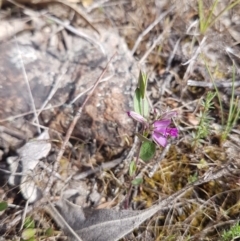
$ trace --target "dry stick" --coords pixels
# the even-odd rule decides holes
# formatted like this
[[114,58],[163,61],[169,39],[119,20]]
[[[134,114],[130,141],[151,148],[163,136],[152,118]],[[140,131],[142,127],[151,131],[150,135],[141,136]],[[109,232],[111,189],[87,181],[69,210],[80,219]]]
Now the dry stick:
[[[89,88],[82,92],[73,99],[70,103],[70,105],[74,104],[77,100],[87,92],[91,90],[93,87],[93,86]],[[112,75],[110,76],[109,76],[103,79],[98,83],[101,83],[107,81],[112,77],[114,76]]]
[[[37,114],[35,105],[32,93],[29,82],[26,72],[22,57],[20,51],[17,41],[16,36],[14,36],[14,38],[16,42],[16,44],[20,58],[22,71],[23,71],[24,77],[27,87],[29,95],[33,110],[36,121],[39,126],[39,122]],[[41,132],[40,128],[38,126],[37,128],[39,135]]]
[[199,46],[195,52],[193,57],[191,59],[181,65],[188,65],[187,69],[184,75],[183,80],[186,80],[192,71],[194,65],[198,57],[198,56],[201,52],[201,50],[207,38],[205,37],[207,36],[205,36],[200,43]]
[[3,133],[5,133],[12,136],[17,138],[18,139],[26,140],[26,135],[25,135],[21,132],[17,130],[11,129],[8,128],[4,126],[0,126],[0,134]]
[[[23,117],[30,114],[35,113],[32,111],[28,111],[30,112],[27,112],[20,114],[10,117],[3,119],[0,120],[0,123],[8,121],[13,121],[15,119]],[[59,104],[58,104],[44,108],[44,109],[41,111],[46,110],[59,107],[64,105],[66,103],[64,102]],[[37,112],[41,110],[42,109],[36,109]]]
[[93,38],[82,32],[81,32],[74,27],[69,24],[64,22],[57,18],[49,15],[50,14],[47,14],[43,16],[45,17],[64,27],[66,29],[78,36],[87,40],[94,45],[97,45],[101,50],[104,55],[105,55],[105,51],[102,45]]
[[[202,87],[211,88],[211,89],[215,88],[215,86],[219,88],[232,88],[233,84],[233,83],[229,81],[232,81],[233,80],[229,79],[227,81],[228,81],[230,82],[226,82],[225,83],[226,80],[223,82],[216,81],[215,84],[203,81],[197,81],[189,79],[187,82],[187,85],[190,86]],[[238,87],[240,86],[240,82],[239,80],[234,82],[234,87]]]
[[182,38],[179,38],[176,43],[172,52],[169,58],[168,59],[166,71],[167,72],[171,71],[170,70],[173,59],[179,46],[179,44]]
[[[69,127],[60,150],[58,154],[57,158],[53,167],[53,173],[57,173],[57,168],[58,170],[59,163],[63,155],[68,142],[74,128],[81,115],[83,109],[95,90],[100,81],[106,72],[109,65],[115,55],[115,53],[110,59],[99,77],[95,83],[92,89],[88,95],[87,96],[84,102],[80,107],[77,112],[70,126]],[[47,186],[44,192],[46,194],[48,194],[49,193],[53,183],[53,176],[50,176],[50,178]]]
[[174,21],[174,18],[171,22],[158,37],[153,43],[152,45],[146,52],[140,60],[139,63],[142,64],[149,55],[157,45],[158,44],[164,40],[164,35],[169,32],[170,29]]
[[[56,0],[52,2],[57,2],[58,2],[63,4],[67,6],[71,9],[85,21],[86,21],[87,24],[90,25],[91,28],[98,33],[99,36],[100,34],[100,32],[96,29],[98,28],[94,27],[92,23],[90,23],[90,22],[85,15],[81,10],[70,3],[67,2],[69,1]],[[51,2],[53,1],[49,1]]]
[[172,7],[162,14],[144,30],[139,36],[132,50],[131,49],[131,54],[133,55],[138,47],[138,46],[142,40],[144,36],[150,32],[166,15],[173,10],[174,6],[172,6]]
[[161,164],[160,163],[165,157],[169,150],[171,146],[171,144],[168,144],[164,149],[157,161],[151,169],[151,171],[150,171],[148,176],[149,176],[151,179],[159,167],[160,166],[161,168]]
[[96,169],[91,169],[76,175],[72,178],[75,180],[80,180],[85,178],[90,175],[94,174],[100,171],[108,169],[111,169],[119,164],[123,161],[123,158],[121,157],[105,163],[105,162],[100,165],[101,166],[94,168]]
[[22,217],[22,221],[21,226],[19,230],[20,232],[22,230],[25,222],[26,217],[29,204],[29,203],[28,199],[25,205]]
[[[48,103],[52,98],[54,94],[55,94],[57,90],[61,80],[62,80],[63,75],[67,72],[66,68],[61,75],[56,81],[49,94],[45,100],[37,114],[37,118],[44,109]],[[35,118],[34,121],[36,120]]]
[[[103,7],[102,6],[103,4],[110,1],[111,0],[99,0],[96,2],[91,4],[86,10],[87,13],[89,13],[93,10],[97,8]],[[118,1],[117,4],[119,4]]]

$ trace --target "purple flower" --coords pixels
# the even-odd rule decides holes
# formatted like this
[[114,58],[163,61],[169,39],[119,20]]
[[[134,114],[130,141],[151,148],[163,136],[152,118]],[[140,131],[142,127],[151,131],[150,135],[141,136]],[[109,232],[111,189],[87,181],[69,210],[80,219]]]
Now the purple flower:
[[127,112],[128,116],[141,123],[146,124],[147,124],[147,120],[141,115],[133,111],[129,111]]
[[[160,119],[153,122],[153,130],[151,130],[152,134],[152,138],[156,144],[157,144],[164,147],[167,145],[167,138],[170,136],[176,137],[178,134],[178,129],[169,127],[171,123],[171,118],[177,115],[177,113],[173,111],[171,112],[167,112],[162,115]],[[128,111],[130,112],[127,112],[130,117],[139,122],[143,124],[148,128],[148,126],[149,126],[147,121],[144,117],[137,113],[132,111]]]
[[158,120],[153,123],[153,128],[154,126],[152,133],[152,138],[156,143],[156,144],[160,145],[164,147],[167,145],[167,138],[168,136],[172,136],[176,137],[178,134],[178,129],[176,128],[170,128],[169,126],[171,122],[171,119],[166,120],[162,119],[163,120]]

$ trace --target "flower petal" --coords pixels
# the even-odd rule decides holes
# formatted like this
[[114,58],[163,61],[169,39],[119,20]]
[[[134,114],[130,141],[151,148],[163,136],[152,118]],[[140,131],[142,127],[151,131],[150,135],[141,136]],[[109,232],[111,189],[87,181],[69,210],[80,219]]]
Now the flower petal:
[[176,128],[167,128],[166,133],[171,136],[175,136],[174,137],[178,136],[178,129]]
[[141,115],[133,111],[128,111],[127,113],[129,117],[130,117],[139,122],[143,123],[147,123],[147,120]]
[[172,120],[158,120],[153,123],[154,127],[154,132],[156,132],[160,133],[165,134],[167,127],[170,125],[171,121]]
[[160,134],[155,132],[153,132],[152,137],[152,138],[156,143],[157,144],[164,147],[167,145],[167,138]]

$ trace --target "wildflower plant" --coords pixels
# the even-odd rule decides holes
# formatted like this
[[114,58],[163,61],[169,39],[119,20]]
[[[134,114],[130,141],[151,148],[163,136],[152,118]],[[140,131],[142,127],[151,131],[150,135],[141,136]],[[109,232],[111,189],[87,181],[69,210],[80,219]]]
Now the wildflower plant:
[[232,1],[230,1],[228,5],[217,14],[214,14],[217,7],[217,5],[221,2],[218,0],[214,0],[211,6],[207,9],[204,7],[204,1],[202,0],[198,0],[198,4],[199,22],[200,32],[201,34],[205,34],[208,29],[225,13],[233,8],[240,3],[240,0]]
[[197,128],[197,132],[195,133],[193,133],[194,141],[194,146],[197,146],[198,143],[202,141],[201,140],[205,138],[209,135],[210,125],[211,121],[213,120],[210,116],[209,112],[212,108],[213,110],[213,100],[216,95],[216,93],[212,92],[208,92],[205,100],[202,100],[201,104],[202,108],[199,115],[199,124]]
[[[172,123],[172,118],[178,114],[174,111],[170,111],[165,113],[159,117],[155,115],[153,121],[149,119],[149,107],[148,102],[146,97],[147,79],[148,79],[146,74],[140,71],[138,82],[138,86],[135,91],[134,98],[134,111],[128,111],[128,116],[138,122],[142,125],[141,131],[137,135],[140,140],[140,145],[138,154],[136,162],[132,161],[130,165],[129,172],[130,176],[134,176],[136,169],[136,163],[138,162],[139,158],[146,162],[153,158],[156,150],[156,146],[166,147],[169,138],[178,136],[178,129],[174,127],[171,127]],[[133,180],[132,184],[135,185],[140,184],[142,180]]]
[[238,223],[236,223],[236,224],[232,226],[229,230],[224,230],[222,234],[222,241],[226,241],[237,240],[240,236],[240,224]]

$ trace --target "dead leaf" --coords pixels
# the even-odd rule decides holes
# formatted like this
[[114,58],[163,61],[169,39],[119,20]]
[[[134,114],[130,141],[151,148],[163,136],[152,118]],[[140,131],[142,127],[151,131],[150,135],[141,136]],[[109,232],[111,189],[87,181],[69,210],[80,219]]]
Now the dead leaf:
[[[52,210],[51,206],[48,207],[51,209],[50,214],[67,235],[69,235],[73,241],[78,240],[75,236],[78,235],[79,239],[85,241],[92,241],[96,240],[101,241],[117,241],[136,228],[143,222],[149,218],[156,213],[157,207],[141,211],[126,210],[122,210],[118,211],[109,209],[100,209],[96,210],[88,209],[84,209],[62,198],[56,205],[57,208],[60,214],[65,221],[65,222],[60,221],[59,214]],[[64,223],[66,222],[71,228],[71,229]],[[74,230],[74,233],[70,230]]]
[[[10,185],[19,185],[20,181],[20,189],[23,197],[31,203],[37,200],[40,194],[40,189],[39,191],[33,179],[31,176],[32,172],[36,166],[42,158],[46,157],[51,149],[51,144],[49,141],[50,137],[48,131],[44,131],[44,132],[40,134],[37,138],[29,141],[22,147],[17,150],[19,157],[9,157],[8,160],[10,167],[11,174],[8,181]],[[19,180],[15,174],[18,170],[22,172],[22,176]]]

